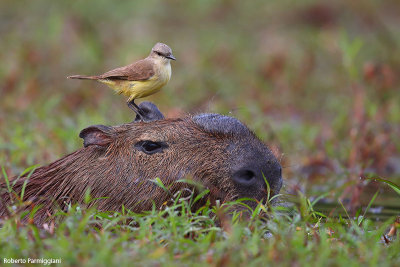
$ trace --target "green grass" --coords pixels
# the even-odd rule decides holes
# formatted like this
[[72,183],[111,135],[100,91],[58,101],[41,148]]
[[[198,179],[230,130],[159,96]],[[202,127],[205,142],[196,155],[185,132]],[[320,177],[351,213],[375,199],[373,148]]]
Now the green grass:
[[[260,203],[253,210],[240,200],[234,202],[222,203],[212,206],[208,203],[197,210],[190,209],[202,195],[181,199],[178,194],[172,204],[141,213],[133,213],[123,207],[121,212],[109,211],[100,211],[95,208],[83,209],[78,205],[70,205],[67,212],[57,211],[52,221],[39,226],[34,225],[31,219],[23,223],[24,218],[32,218],[40,207],[35,207],[25,210],[30,204],[22,201],[23,191],[9,211],[8,217],[0,220],[0,255],[7,259],[61,259],[61,266],[85,265],[90,266],[108,266],[112,265],[129,266],[152,266],[156,265],[171,266],[261,266],[276,264],[283,266],[343,266],[347,265],[394,266],[400,264],[400,258],[398,252],[400,248],[400,218],[393,216],[385,221],[378,222],[368,219],[366,215],[377,196],[378,192],[372,197],[363,214],[359,211],[354,217],[350,217],[344,205],[339,201],[343,210],[339,216],[330,216],[316,210],[316,203],[326,196],[322,196],[312,201],[300,193],[296,196],[279,195],[279,198],[288,200],[277,205],[271,205],[271,201]],[[8,192],[12,192],[12,183],[2,169]],[[230,208],[238,205],[246,207],[245,211],[237,212]],[[383,179],[397,192],[399,186]],[[86,204],[92,201],[88,190],[85,197]],[[23,172],[29,176],[35,168],[31,167]]]
[[[214,112],[234,116],[245,122],[275,153],[283,166],[284,188],[284,207],[272,208],[269,222],[258,219],[238,222],[236,218],[226,219],[222,227],[218,226],[212,207],[205,207],[201,213],[180,212],[186,204],[180,203],[171,209],[143,214],[112,214],[112,219],[95,210],[79,210],[74,206],[58,228],[49,231],[19,224],[19,213],[0,223],[0,253],[1,257],[60,257],[65,265],[91,264],[182,265],[265,265],[269,264],[341,266],[347,264],[358,266],[370,265],[399,266],[399,232],[387,245],[381,236],[389,230],[400,210],[396,184],[400,184],[400,63],[399,6],[397,0],[329,1],[196,1],[127,1],[116,4],[111,1],[16,1],[6,0],[0,2],[0,165],[3,169],[1,178],[17,176],[29,166],[47,164],[81,147],[83,142],[77,137],[81,129],[94,124],[116,125],[130,121],[135,117],[125,105],[125,100],[102,85],[68,80],[66,76],[74,74],[98,74],[146,56],[155,42],[162,41],[169,45],[178,60],[172,64],[172,79],[163,91],[147,99],[155,103],[167,117],[178,117],[201,112]],[[124,227],[120,224],[127,216],[139,223]],[[320,196],[322,201],[310,206]],[[295,197],[302,194],[310,198]]]
[[273,206],[259,204],[254,210],[250,210],[250,217],[245,219],[238,213],[228,213],[228,206],[239,205],[240,202],[222,204],[218,206],[206,205],[195,212],[190,209],[192,201],[181,201],[178,197],[172,205],[138,214],[123,210],[123,212],[101,212],[94,208],[83,210],[78,205],[70,206],[68,213],[61,212],[55,217],[62,220],[56,227],[51,223],[39,228],[32,224],[23,225],[20,221],[21,217],[31,215],[15,213],[8,219],[1,221],[0,234],[0,253],[3,257],[17,259],[40,258],[56,258],[62,260],[62,265],[108,266],[112,265],[129,266],[152,266],[160,264],[164,266],[261,266],[276,264],[283,266],[344,266],[348,265],[393,266],[400,264],[398,253],[400,246],[400,236],[386,236],[386,244],[383,238],[394,218],[378,224],[360,215],[353,218],[331,218],[315,211],[311,202],[303,196],[298,196],[297,204],[291,207]]

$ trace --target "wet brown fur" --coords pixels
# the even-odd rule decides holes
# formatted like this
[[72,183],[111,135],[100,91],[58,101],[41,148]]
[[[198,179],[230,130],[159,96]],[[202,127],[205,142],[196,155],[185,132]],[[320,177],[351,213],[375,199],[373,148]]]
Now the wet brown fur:
[[[172,197],[161,188],[149,180],[159,177],[166,186],[171,186],[170,190],[172,194],[183,187],[183,183],[176,183],[178,179],[190,178],[202,184],[210,190],[210,196],[212,201],[219,199],[223,201],[233,200],[239,197],[252,197],[259,200],[266,197],[265,188],[257,189],[250,192],[241,191],[231,180],[233,159],[237,153],[241,153],[241,143],[261,143],[250,131],[246,136],[207,131],[197,124],[189,117],[182,119],[171,119],[155,121],[150,123],[142,122],[129,123],[118,126],[110,127],[110,132],[105,139],[105,146],[91,145],[80,149],[46,166],[36,169],[29,179],[25,189],[24,200],[29,200],[42,207],[35,216],[35,223],[43,224],[48,218],[49,214],[53,214],[55,204],[63,209],[70,203],[83,203],[86,190],[90,189],[91,198],[108,197],[94,201],[90,205],[96,204],[97,208],[101,210],[120,210],[122,206],[131,210],[138,212],[151,209],[153,201],[157,208]],[[169,147],[160,153],[148,155],[134,148],[135,144],[141,140],[166,141]],[[7,207],[13,202],[13,194],[6,192],[4,182],[0,187],[1,200],[0,205],[0,217],[7,215]],[[16,183],[13,189],[19,196],[25,180],[22,176]],[[265,146],[265,156],[274,158]],[[227,149],[234,144],[233,149]]]

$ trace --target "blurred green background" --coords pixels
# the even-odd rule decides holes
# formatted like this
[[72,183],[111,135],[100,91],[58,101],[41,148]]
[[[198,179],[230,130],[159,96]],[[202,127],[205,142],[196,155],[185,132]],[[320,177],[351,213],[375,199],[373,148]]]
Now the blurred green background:
[[156,42],[164,42],[172,48],[177,61],[172,63],[172,79],[161,92],[146,99],[155,103],[167,117],[176,117],[203,112],[215,112],[237,117],[255,131],[270,147],[281,161],[284,168],[285,192],[291,193],[298,189],[317,195],[327,192],[334,196],[348,196],[355,206],[361,198],[354,199],[356,194],[369,195],[377,190],[388,190],[385,186],[358,178],[363,177],[380,177],[396,182],[400,181],[400,92],[399,88],[400,58],[400,4],[398,0],[344,1],[287,1],[211,1],[207,0],[185,1],[104,1],[18,1],[2,0],[0,4],[0,164],[9,175],[17,174],[32,164],[46,164],[82,146],[82,140],[78,139],[79,130],[93,124],[116,125],[131,121],[135,116],[126,105],[124,97],[116,95],[104,85],[93,82],[67,80],[66,76],[74,74],[98,74],[145,57]]

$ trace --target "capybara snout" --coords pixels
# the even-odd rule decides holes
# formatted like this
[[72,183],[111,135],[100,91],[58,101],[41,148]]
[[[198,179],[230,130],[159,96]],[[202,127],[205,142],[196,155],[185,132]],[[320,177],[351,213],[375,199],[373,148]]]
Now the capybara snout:
[[272,153],[244,124],[234,118],[217,114],[204,114],[193,117],[194,121],[203,127],[206,131],[210,132],[219,133],[225,136],[226,148],[225,152],[227,153],[228,157],[227,163],[230,169],[229,176],[229,180],[233,183],[237,197],[249,197],[259,200],[267,197],[266,191],[269,185],[272,194],[277,194],[282,186],[282,179],[281,166]]
[[[84,141],[84,147],[46,166],[36,169],[26,184],[24,197],[45,207],[36,213],[35,221],[39,223],[44,222],[55,205],[62,208],[70,203],[83,203],[86,190],[90,190],[91,196],[99,199],[90,203],[102,210],[119,210],[123,207],[138,212],[151,209],[153,205],[159,207],[171,199],[172,195],[186,187],[183,179],[192,180],[210,191],[208,196],[211,201],[229,201],[241,198],[252,198],[259,201],[267,198],[267,182],[273,195],[278,193],[282,184],[281,166],[268,148],[243,124],[235,118],[214,114],[204,114],[176,119],[164,119],[162,114],[154,104],[144,102],[140,106],[146,108],[145,121],[129,123],[117,126],[96,125],[88,127],[81,131],[80,136]],[[17,194],[21,191],[25,179],[19,179],[15,184],[14,189]],[[2,196],[6,205],[11,203],[11,194],[2,191]],[[158,177],[166,187],[161,187],[154,182]],[[0,215],[4,215],[5,206],[0,202]],[[4,184],[0,187],[5,188]]]

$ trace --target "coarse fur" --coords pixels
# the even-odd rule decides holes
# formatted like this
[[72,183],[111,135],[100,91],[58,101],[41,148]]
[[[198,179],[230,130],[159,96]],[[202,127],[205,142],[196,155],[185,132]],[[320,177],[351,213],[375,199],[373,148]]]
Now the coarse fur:
[[[91,126],[83,130],[80,135],[84,140],[84,147],[46,166],[36,169],[30,177],[25,188],[24,199],[43,207],[35,214],[35,223],[43,224],[54,211],[54,205],[64,209],[71,203],[84,203],[85,193],[89,188],[91,198],[103,198],[89,203],[101,210],[120,210],[122,206],[133,211],[139,212],[151,209],[154,203],[157,208],[169,201],[173,195],[189,185],[177,180],[190,179],[210,190],[209,198],[213,204],[217,200],[223,202],[245,197],[264,201],[267,195],[264,177],[268,182],[274,195],[278,193],[282,185],[281,166],[267,147],[243,124],[234,118],[215,114],[206,114],[178,119],[165,119],[155,105],[143,103],[154,116],[149,116],[152,120],[145,122],[134,122],[113,127],[100,125]],[[6,191],[6,187],[3,182],[0,186],[1,191],[0,216],[7,215],[7,206],[12,204],[14,194]],[[20,195],[25,179],[21,178],[16,183],[13,189],[16,195]],[[158,177],[169,190],[169,193],[152,181]],[[144,144],[151,144],[147,149]]]

